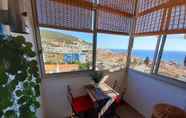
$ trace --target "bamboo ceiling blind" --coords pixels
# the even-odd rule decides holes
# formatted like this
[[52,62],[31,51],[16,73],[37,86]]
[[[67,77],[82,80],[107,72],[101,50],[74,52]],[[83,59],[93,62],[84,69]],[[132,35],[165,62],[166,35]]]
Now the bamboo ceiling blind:
[[185,33],[186,31],[186,0],[138,0],[137,8],[136,23],[135,34],[138,35],[157,35],[161,34],[180,33]]
[[114,9],[120,11],[126,12],[132,14],[134,14],[134,8],[135,0],[99,0],[98,4],[101,6],[103,6]]
[[152,8],[157,7],[161,5],[167,4],[166,3],[170,0],[138,0],[138,4],[137,8],[138,6],[138,11],[137,12],[139,13]]
[[[134,6],[135,0],[99,0],[98,17],[97,28],[98,26],[98,32],[109,32],[114,33],[129,34],[132,21],[132,16],[134,13]],[[106,10],[102,9],[104,8],[108,8]]]
[[[39,21],[40,26],[43,26],[57,28],[77,30],[91,32],[92,30],[92,12],[91,8],[89,9],[90,6],[82,5],[79,3],[78,2],[74,3],[73,0],[37,0],[38,22]],[[80,7],[81,6],[83,7]]]
[[176,6],[172,8],[170,23],[168,28],[169,32],[174,32],[178,31],[182,33],[183,32],[184,34],[184,29],[186,32],[186,4],[182,5]]
[[132,23],[131,21],[132,19],[128,17],[121,16],[116,14],[113,14],[108,12],[102,11],[98,11],[98,20],[97,24],[98,28],[97,27],[98,31],[99,32],[114,33],[129,34],[130,30],[131,23]]
[[127,36],[132,29],[132,25],[134,19],[136,22],[135,31],[135,35],[154,35],[172,33],[186,33],[186,0],[137,0],[137,5],[135,0],[98,0],[97,4],[94,3],[95,0],[37,0],[37,6],[39,25],[42,26],[80,31],[93,32],[93,12],[96,8],[97,12],[97,32],[126,34]]

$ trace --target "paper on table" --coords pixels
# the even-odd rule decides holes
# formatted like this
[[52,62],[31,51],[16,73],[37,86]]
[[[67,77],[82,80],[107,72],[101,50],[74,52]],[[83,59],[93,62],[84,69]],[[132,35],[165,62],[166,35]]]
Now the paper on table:
[[117,97],[118,95],[119,97],[119,93],[112,89],[111,87],[104,83],[100,83],[102,84],[99,84],[99,88],[103,91],[105,91],[105,94],[111,98],[108,100],[108,101],[103,107],[98,115],[98,118],[102,118],[101,117],[108,109],[114,102]]

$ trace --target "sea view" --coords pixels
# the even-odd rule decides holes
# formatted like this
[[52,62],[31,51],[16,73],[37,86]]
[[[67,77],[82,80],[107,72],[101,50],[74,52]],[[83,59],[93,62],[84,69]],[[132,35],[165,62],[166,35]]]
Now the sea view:
[[[92,46],[93,46],[91,38],[92,36],[88,34],[84,34],[74,33],[72,36],[72,32],[65,32],[57,31],[59,32],[54,31],[42,30],[41,34],[42,38],[42,46],[44,50],[44,54],[45,70],[48,73],[54,73],[76,71],[80,71],[87,70],[92,68],[91,63],[92,65]],[[126,67],[128,42],[127,37],[122,37],[106,35],[98,35],[96,62],[96,70],[116,70],[121,69]],[[180,37],[181,43],[177,44],[177,39],[180,38],[173,37],[170,41],[166,43],[159,69],[158,74],[167,76],[178,79],[182,81],[186,81],[186,70],[184,66],[184,61],[186,56],[186,52],[185,47],[186,40],[181,41]],[[135,40],[132,52],[132,56],[131,61],[130,68],[146,73],[150,73],[152,61],[154,57],[154,50],[156,46],[156,41],[153,37],[149,37],[151,38],[147,40],[144,38],[138,39],[140,40]],[[144,43],[149,43],[145,48],[143,45]],[[151,61],[145,61],[147,56]],[[123,38],[127,38],[124,41]],[[176,41],[173,40],[176,39]]]
[[[180,65],[184,65],[184,61],[186,54],[186,52],[182,51],[164,51],[163,56],[162,54],[162,59],[163,61],[167,61],[168,62],[173,61]],[[149,57],[150,60],[153,60],[154,55],[154,51],[152,50],[133,50],[132,53],[133,56],[145,59],[147,57]],[[117,53],[127,53],[127,50],[123,49],[111,49],[112,52]]]

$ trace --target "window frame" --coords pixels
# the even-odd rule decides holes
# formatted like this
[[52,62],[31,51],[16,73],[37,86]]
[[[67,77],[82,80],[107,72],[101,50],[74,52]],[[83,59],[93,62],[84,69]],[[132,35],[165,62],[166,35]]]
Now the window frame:
[[[159,39],[155,39],[157,40],[156,44],[156,48],[157,48],[161,48],[161,50],[159,49],[159,51],[156,51],[156,49],[155,50],[154,54],[153,59],[154,69],[153,68],[153,64],[150,69],[151,69],[151,71],[150,73],[146,73],[138,70],[136,70],[132,68],[130,68],[131,63],[131,61],[130,60],[129,67],[129,68],[125,68],[123,69],[127,69],[135,71],[142,74],[150,76],[158,80],[163,80],[165,82],[169,83],[173,84],[172,83],[177,86],[178,86],[182,85],[180,86],[186,85],[186,82],[176,79],[176,78],[165,75],[160,74],[158,73],[159,69],[159,66],[157,66],[157,64],[159,65],[160,64],[162,55],[163,55],[163,49],[164,49],[167,38],[167,35],[163,35],[163,36],[160,35],[161,39],[160,37],[160,42],[159,44],[158,41]],[[64,72],[48,73],[44,72],[45,75],[48,76],[55,76],[63,74],[76,73],[87,72],[94,71],[94,67],[93,69],[94,63],[96,64],[96,61],[95,59],[94,61],[93,55],[97,56],[97,33],[101,33],[100,32],[96,32],[95,35],[93,32],[89,32],[87,33],[93,34],[92,43],[93,44],[92,47],[93,48],[92,53],[92,69],[83,70],[75,71]],[[130,43],[129,43],[130,41],[128,41],[128,47],[127,52],[129,51]],[[82,33],[86,33],[88,32],[77,31]],[[163,42],[162,44],[162,40],[165,40],[164,44]],[[159,59],[161,59],[157,62],[156,62],[158,58]],[[69,31],[75,31],[73,30],[66,30]],[[44,60],[42,58],[42,60],[44,64]],[[154,56],[157,55],[156,59]],[[109,71],[107,70],[101,70],[104,71]],[[129,35],[129,40],[130,40],[130,36]],[[163,78],[164,79],[159,79],[159,78]],[[96,67],[96,65],[95,64],[95,69]],[[133,52],[133,47],[132,50]],[[128,54],[127,57],[128,59]],[[126,64],[127,66],[127,61]],[[45,72],[45,67],[44,70]],[[62,28],[61,30],[63,30]],[[107,34],[106,32],[105,34]],[[134,41],[133,42],[134,44]]]
[[166,34],[166,35],[165,34],[163,38],[162,36],[162,40],[164,40],[162,44],[161,42],[160,48],[162,48],[162,50],[160,50],[160,54],[162,54],[160,56],[162,57],[159,57],[159,61],[157,62],[158,66],[156,68],[155,66],[155,71],[151,74],[154,74],[158,76],[163,77],[174,80],[174,81],[178,81],[186,84],[186,82],[184,81],[182,81],[180,80],[175,77],[171,77],[167,75],[161,74],[159,73],[160,65],[160,64],[162,60],[162,58],[164,51],[165,46],[167,39],[168,36],[167,35],[178,35],[176,34]]
[[[98,47],[97,49],[98,45],[98,42],[99,38],[98,40],[99,34],[105,35],[109,35],[120,36],[127,36],[128,40],[127,38],[128,41],[127,46],[129,45],[130,36],[129,35],[121,34],[123,35],[119,34],[114,34],[99,32],[97,32],[96,37],[96,51],[95,49],[96,53],[96,60],[94,60],[95,62],[95,70],[93,71],[97,71],[96,69],[97,65],[96,67],[97,61],[97,51]],[[121,70],[122,70],[127,68],[127,64],[128,52],[128,46],[127,48],[126,51],[127,49],[126,57],[126,61],[123,63],[125,63],[125,67],[123,68],[119,67],[121,68],[118,70],[117,68],[116,70],[108,69],[98,70],[99,71],[115,71],[113,72]]]
[[[186,82],[176,79],[178,78],[171,77],[167,75],[160,74],[158,73],[159,71],[160,65],[162,58],[162,57],[164,50],[167,39],[167,35],[170,35],[168,34],[164,35],[160,35],[158,40],[157,38],[155,53],[154,51],[154,56],[157,56],[153,58],[153,65],[151,67],[151,71],[150,73],[146,73],[132,68],[130,68],[131,64],[131,62],[130,60],[129,67],[129,68],[127,69],[132,70],[145,75],[151,76],[151,77],[156,79],[157,80],[161,80],[168,83],[175,85],[182,88],[186,88],[186,87],[183,86],[186,86]],[[132,45],[132,52],[133,50],[133,43]],[[157,41],[160,40],[159,42]],[[130,56],[132,56],[131,54]],[[154,68],[153,66],[154,64]],[[133,42],[134,44],[134,41]]]
[[[92,56],[92,63],[91,64],[92,68],[91,69],[83,70],[72,71],[62,72],[47,73],[46,74],[45,64],[43,55],[43,51],[41,53],[42,57],[42,61],[44,68],[43,66],[45,77],[48,76],[53,76],[62,74],[75,73],[88,72],[93,71],[93,62],[94,64],[93,60],[94,48],[93,44],[94,46],[94,41],[92,37],[92,54],[91,52]],[[53,29],[60,30],[73,32],[88,33],[92,35],[94,34],[91,32],[86,32],[74,30],[59,29],[57,28],[50,28]],[[40,28],[49,28],[47,27],[39,27],[39,32],[40,30]],[[41,41],[41,46],[42,50],[43,50],[42,43]],[[41,40],[42,40],[41,34],[40,33]]]
[[[158,52],[161,45],[161,38],[162,40],[161,36],[162,38],[161,34],[157,39],[153,39],[156,40],[156,46],[154,50],[152,62],[152,66],[150,68],[150,72],[148,73],[146,73],[142,71],[140,71],[130,67],[131,65],[131,60],[133,49],[134,44],[135,40],[135,36],[132,43],[132,45],[131,43],[132,47],[130,56],[130,60],[128,69],[134,70],[141,73],[150,74],[155,74],[154,70],[157,68],[156,65],[156,61],[158,56]],[[130,45],[129,43],[128,45]]]

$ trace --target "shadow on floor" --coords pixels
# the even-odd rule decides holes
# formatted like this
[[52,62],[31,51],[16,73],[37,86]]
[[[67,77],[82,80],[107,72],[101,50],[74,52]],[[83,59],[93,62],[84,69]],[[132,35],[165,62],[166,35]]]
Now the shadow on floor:
[[122,104],[117,110],[117,114],[121,117],[119,118],[144,118],[144,117],[130,106],[128,104],[124,103],[123,102],[123,106]]

